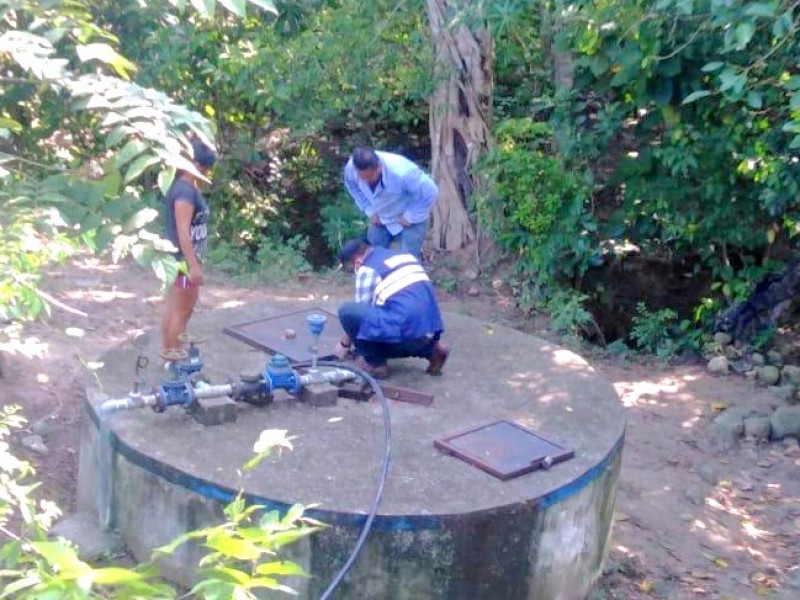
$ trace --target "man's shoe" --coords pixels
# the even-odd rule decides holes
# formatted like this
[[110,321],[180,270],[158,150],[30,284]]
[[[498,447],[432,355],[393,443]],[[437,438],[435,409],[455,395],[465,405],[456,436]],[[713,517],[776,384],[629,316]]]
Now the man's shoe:
[[448,346],[437,341],[434,347],[433,353],[430,359],[426,372],[431,375],[441,375],[442,369],[449,356],[450,350]]
[[355,366],[364,371],[375,379],[383,379],[388,378],[390,374],[388,365],[384,364],[377,366],[370,365],[363,357],[360,356],[355,359]]

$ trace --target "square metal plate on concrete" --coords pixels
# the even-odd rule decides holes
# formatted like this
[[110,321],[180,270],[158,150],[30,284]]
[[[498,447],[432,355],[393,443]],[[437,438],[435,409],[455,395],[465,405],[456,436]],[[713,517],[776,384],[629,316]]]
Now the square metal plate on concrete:
[[[336,359],[332,353],[335,344],[345,336],[337,316],[318,308],[309,308],[304,310],[249,322],[224,328],[225,333],[250,345],[273,354],[282,353],[292,362],[297,362],[311,360],[313,339],[306,319],[309,314],[320,314],[325,316],[327,320],[318,342],[318,360]],[[291,330],[295,333],[293,338],[286,336],[287,330]]]
[[515,423],[507,421],[498,421],[487,425],[480,426],[434,442],[437,448],[487,472],[502,480],[506,480],[542,468],[546,468],[573,457],[575,452],[542,438],[531,431]]

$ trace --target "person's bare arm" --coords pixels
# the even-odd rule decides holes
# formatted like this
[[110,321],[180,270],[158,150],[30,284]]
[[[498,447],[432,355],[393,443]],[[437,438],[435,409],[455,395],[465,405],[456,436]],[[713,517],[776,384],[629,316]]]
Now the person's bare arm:
[[195,253],[191,238],[191,224],[194,213],[194,206],[192,202],[178,198],[175,201],[174,206],[176,225],[179,247],[189,268],[188,278],[195,285],[203,285],[203,275],[201,265]]

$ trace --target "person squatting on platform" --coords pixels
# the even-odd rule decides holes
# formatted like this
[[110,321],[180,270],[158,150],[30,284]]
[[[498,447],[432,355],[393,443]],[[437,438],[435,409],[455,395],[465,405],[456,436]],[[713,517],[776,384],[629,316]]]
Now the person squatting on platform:
[[345,188],[360,210],[368,217],[370,222],[366,239],[372,246],[388,248],[393,240],[398,240],[402,250],[420,259],[422,246],[427,231],[431,211],[438,194],[438,188],[431,178],[415,164],[401,155],[375,150],[371,147],[359,146],[354,149],[345,167],[344,176]]
[[[199,295],[199,288],[203,283],[202,261],[205,253],[207,240],[207,225],[210,213],[208,204],[198,188],[200,179],[193,174],[183,170],[178,172],[164,199],[166,218],[166,236],[176,248],[175,257],[180,263],[180,270],[168,291],[163,310],[161,326],[162,340],[162,351],[180,348],[179,336],[184,333],[191,317]],[[198,138],[193,138],[191,142],[192,148],[192,161],[199,172],[205,175],[212,167],[216,159],[215,151]]]
[[428,359],[427,374],[440,375],[451,350],[440,341],[444,328],[433,285],[419,261],[408,252],[372,246],[361,239],[349,240],[342,248],[339,257],[344,266],[355,273],[355,299],[340,306],[338,316],[346,337],[337,344],[334,352],[338,358],[345,358],[354,345],[357,365],[376,378],[386,378],[389,374],[387,360],[392,358],[417,357]]

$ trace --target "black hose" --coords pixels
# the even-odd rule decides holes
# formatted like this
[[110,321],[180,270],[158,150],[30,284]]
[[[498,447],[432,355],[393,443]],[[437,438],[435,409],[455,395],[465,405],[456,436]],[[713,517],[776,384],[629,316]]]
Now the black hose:
[[[320,600],[328,600],[349,572],[356,560],[371,529],[384,489],[388,473],[391,455],[391,426],[388,402],[378,382],[371,376],[363,370],[348,364],[329,361],[318,361],[316,365],[321,366],[336,367],[354,372],[368,382],[381,402],[384,425],[384,452],[382,470],[374,499],[360,535],[346,562],[332,580],[325,592],[320,596]],[[292,366],[306,366],[298,363]]]

